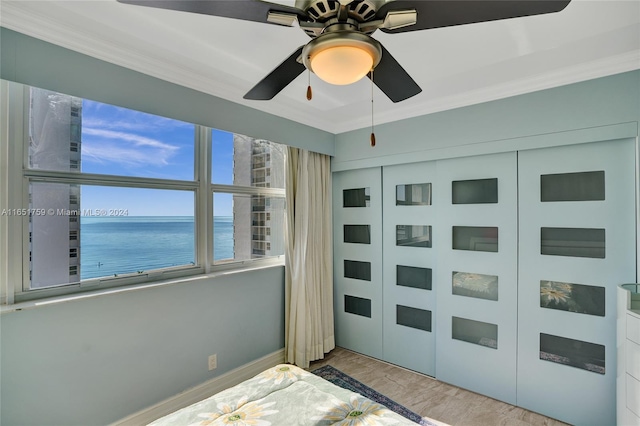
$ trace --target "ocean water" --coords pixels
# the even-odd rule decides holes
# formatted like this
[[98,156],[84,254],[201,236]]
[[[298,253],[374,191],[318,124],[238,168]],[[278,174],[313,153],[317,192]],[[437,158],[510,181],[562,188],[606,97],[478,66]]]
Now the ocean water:
[[[195,258],[194,217],[131,216],[127,217],[84,217],[80,217],[80,244],[81,280],[168,267],[194,264]],[[214,260],[219,260],[233,258],[233,217],[214,217]]]

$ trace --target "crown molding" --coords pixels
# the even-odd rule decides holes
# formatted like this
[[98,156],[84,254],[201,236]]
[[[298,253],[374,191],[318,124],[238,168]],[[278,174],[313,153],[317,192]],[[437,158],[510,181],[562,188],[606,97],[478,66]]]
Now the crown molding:
[[[256,102],[242,99],[244,92],[255,82],[237,81],[238,77],[218,71],[216,76],[208,75],[204,65],[191,60],[177,60],[160,55],[154,55],[133,43],[125,45],[114,40],[125,40],[132,36],[112,27],[113,39],[106,40],[87,30],[78,27],[62,26],[50,16],[36,12],[27,5],[32,2],[3,1],[0,19],[2,26],[65,48],[157,78],[293,121],[336,134],[369,127],[371,123],[370,108],[361,108],[363,112],[357,119],[339,120],[321,117],[315,109],[300,108],[300,103],[283,93],[279,95],[278,102]],[[640,51],[637,50],[544,73],[450,96],[427,99],[421,103],[409,100],[404,104],[397,104],[390,110],[376,112],[374,118],[377,125],[410,118],[482,103],[620,73],[640,69]],[[353,104],[359,108],[365,101]],[[104,26],[104,22],[94,24]]]
[[[418,104],[375,115],[375,124],[382,124],[439,112],[483,103],[585,81],[640,69],[640,51],[632,51],[626,53],[557,70],[522,79],[512,80],[499,85],[495,85],[457,95],[437,98]],[[358,119],[336,124],[331,131],[336,134],[369,127],[371,122],[371,117],[367,116]]]

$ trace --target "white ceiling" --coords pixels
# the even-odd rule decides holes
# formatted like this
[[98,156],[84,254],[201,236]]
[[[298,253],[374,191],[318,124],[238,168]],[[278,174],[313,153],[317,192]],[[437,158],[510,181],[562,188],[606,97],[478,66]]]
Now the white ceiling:
[[[311,75],[314,97],[312,101],[306,101],[307,72],[301,75],[271,101],[247,101],[241,97],[269,72],[309,39],[300,29],[187,13],[121,4],[113,0],[40,1],[28,0],[0,0],[0,22],[2,26],[123,66],[185,86],[334,133],[365,127],[371,124],[371,84],[366,78],[350,86],[330,86]],[[398,34],[373,33],[374,38],[378,39],[423,89],[421,94],[394,105],[377,87],[374,92],[375,123],[381,123],[478,103],[640,68],[640,0],[574,0],[560,13]],[[293,1],[278,1],[293,6]]]

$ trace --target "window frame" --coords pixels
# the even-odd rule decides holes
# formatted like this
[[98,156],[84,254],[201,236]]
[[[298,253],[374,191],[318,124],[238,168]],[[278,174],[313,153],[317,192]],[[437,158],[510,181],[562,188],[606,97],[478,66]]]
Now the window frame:
[[154,283],[159,281],[212,273],[220,270],[241,269],[259,266],[283,265],[285,255],[225,262],[221,264],[214,264],[213,218],[213,196],[215,192],[238,194],[275,196],[285,198],[285,189],[278,189],[216,184],[211,183],[212,163],[211,128],[192,123],[195,127],[194,138],[194,180],[181,180],[98,174],[69,171],[54,171],[28,168],[29,158],[28,128],[29,124],[29,100],[30,86],[0,79],[1,103],[0,126],[3,130],[0,137],[0,213],[4,210],[29,208],[29,186],[31,182],[39,182],[136,188],[191,191],[194,195],[194,237],[195,265],[187,265],[151,270],[142,274],[137,273],[123,274],[116,277],[103,277],[38,289],[30,289],[30,276],[29,255],[30,247],[29,216],[0,215],[0,305],[9,305],[20,302],[124,286]]

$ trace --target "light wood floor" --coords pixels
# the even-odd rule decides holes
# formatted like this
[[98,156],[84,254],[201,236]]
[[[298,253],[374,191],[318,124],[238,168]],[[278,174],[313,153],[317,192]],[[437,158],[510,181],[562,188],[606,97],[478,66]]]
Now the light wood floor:
[[438,423],[447,425],[480,426],[504,425],[515,426],[541,425],[558,426],[566,424],[556,420],[444,383],[427,376],[414,372],[341,348],[336,348],[321,360],[311,363],[310,370],[329,364],[413,411]]

